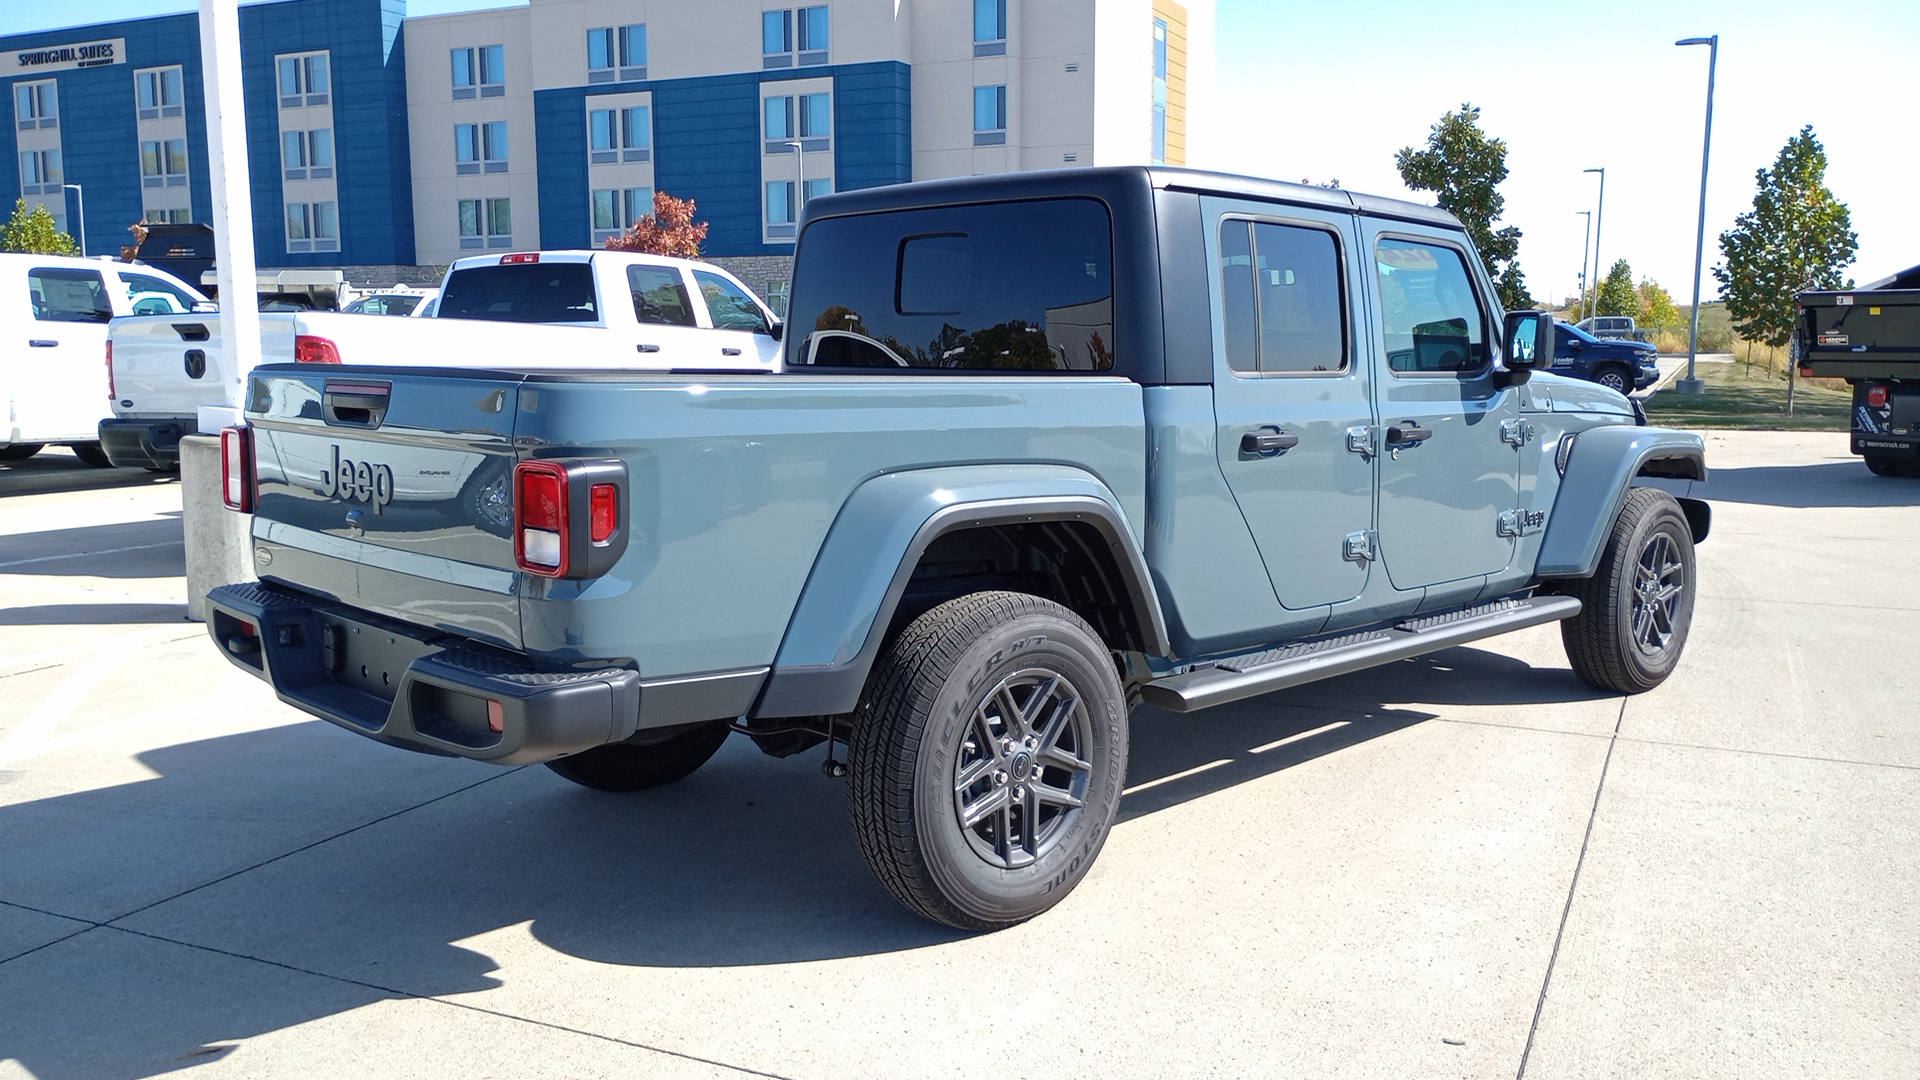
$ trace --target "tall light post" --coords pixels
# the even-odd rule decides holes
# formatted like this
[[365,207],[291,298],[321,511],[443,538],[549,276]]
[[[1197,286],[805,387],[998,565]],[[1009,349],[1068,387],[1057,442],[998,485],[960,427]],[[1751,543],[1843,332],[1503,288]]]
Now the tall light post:
[[83,190],[80,184],[62,184],[63,188],[75,192],[77,203],[77,214],[79,225],[79,239],[80,253],[83,258],[87,252]]
[[783,144],[793,148],[796,155],[796,191],[794,204],[795,208],[794,214],[795,240],[797,245],[798,227],[798,218],[804,210],[805,194],[804,165],[804,146],[799,140],[788,140]]
[[1579,301],[1575,310],[1576,322],[1585,316],[1587,269],[1592,237],[1592,211],[1576,211],[1576,213],[1586,218],[1584,234],[1582,267],[1579,275],[1580,285]]
[[1699,211],[1696,240],[1696,264],[1694,277],[1687,375],[1676,382],[1676,389],[1682,394],[1700,394],[1704,392],[1704,382],[1696,377],[1695,367],[1697,352],[1700,311],[1700,294],[1703,259],[1707,184],[1712,122],[1714,81],[1717,64],[1717,35],[1676,40],[1676,46],[1708,45],[1710,52],[1707,87],[1705,126],[1703,142]]
[[1598,173],[1600,178],[1598,201],[1593,219],[1593,274],[1590,280],[1593,290],[1593,299],[1589,315],[1597,315],[1599,292],[1603,280],[1601,270],[1600,236],[1603,223],[1605,167],[1583,169],[1583,173]]

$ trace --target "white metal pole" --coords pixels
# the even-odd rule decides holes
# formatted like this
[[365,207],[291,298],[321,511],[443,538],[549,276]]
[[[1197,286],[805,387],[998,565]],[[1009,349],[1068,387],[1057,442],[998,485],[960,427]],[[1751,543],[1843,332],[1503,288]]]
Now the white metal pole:
[[1710,149],[1715,72],[1717,65],[1717,34],[1706,38],[1689,38],[1675,42],[1680,46],[1707,44],[1710,49],[1709,75],[1707,89],[1705,126],[1703,140],[1701,183],[1696,243],[1696,264],[1694,278],[1687,376],[1676,382],[1676,389],[1682,394],[1699,394],[1704,392],[1704,382],[1697,378],[1695,368],[1697,353],[1701,282],[1703,263],[1707,184]]
[[256,288],[256,268],[238,20],[238,0],[199,0],[199,22],[208,141],[209,175],[217,256],[216,269],[220,315],[220,351],[228,373],[226,408],[200,423],[204,432],[239,420],[248,375],[261,359],[259,315]]
[[1580,283],[1579,301],[1576,306],[1575,319],[1576,323],[1585,317],[1586,293],[1586,283],[1592,236],[1592,211],[1577,211],[1576,213],[1586,218],[1584,233],[1582,267],[1579,275]]
[[1593,274],[1592,278],[1593,298],[1591,314],[1598,316],[1598,305],[1599,291],[1603,282],[1600,240],[1603,221],[1604,199],[1605,167],[1583,169],[1587,173],[1599,173],[1600,183],[1597,205],[1593,220],[1594,227],[1593,244]]
[[84,195],[82,185],[76,184],[64,184],[63,189],[72,189],[76,195],[76,206],[79,229],[79,244],[81,257],[85,257],[87,253],[86,228],[84,205]]
[[795,140],[788,140],[785,145],[793,147],[796,155],[796,167],[797,185],[794,204],[793,223],[795,230],[795,242],[797,245],[797,232],[798,218],[803,215],[805,201],[804,172],[804,148],[802,142]]

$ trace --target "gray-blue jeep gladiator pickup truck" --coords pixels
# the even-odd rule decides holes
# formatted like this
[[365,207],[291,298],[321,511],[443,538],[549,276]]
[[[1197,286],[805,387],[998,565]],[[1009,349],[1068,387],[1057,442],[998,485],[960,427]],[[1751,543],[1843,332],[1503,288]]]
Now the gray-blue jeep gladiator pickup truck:
[[1655,688],[1674,670],[1687,636],[1708,506],[1685,495],[1706,475],[1700,438],[1654,427],[1618,392],[1549,375],[1553,323],[1541,312],[1506,313],[1458,221],[1430,207],[1331,190],[1191,171],[1124,167],[1004,175],[856,190],[812,201],[799,240],[781,372],[486,369],[262,366],[250,381],[249,426],[224,433],[228,502],[250,511],[258,580],[213,591],[209,632],[230,660],[271,683],[282,700],[363,736],[409,749],[507,764],[539,762],[590,788],[632,791],[687,776],[736,731],[778,756],[844,738],[851,820],[873,872],[908,908],[959,928],[999,928],[1044,912],[1086,875],[1116,817],[1133,705],[1192,711],[1557,620],[1575,673],[1595,687],[1626,694]]

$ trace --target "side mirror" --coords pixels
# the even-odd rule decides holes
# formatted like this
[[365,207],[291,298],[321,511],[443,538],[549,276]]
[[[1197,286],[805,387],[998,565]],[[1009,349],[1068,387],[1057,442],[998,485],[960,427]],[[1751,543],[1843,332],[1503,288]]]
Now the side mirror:
[[1539,311],[1519,311],[1506,314],[1504,324],[1504,377],[1501,385],[1518,385],[1527,382],[1533,369],[1552,365],[1554,331],[1552,315]]
[[200,301],[193,301],[190,308],[191,312],[196,314],[217,313],[219,309],[217,302],[209,300],[202,300]]
[[767,331],[771,338],[777,342],[783,340],[784,328],[784,324],[782,320],[776,318],[771,320]]

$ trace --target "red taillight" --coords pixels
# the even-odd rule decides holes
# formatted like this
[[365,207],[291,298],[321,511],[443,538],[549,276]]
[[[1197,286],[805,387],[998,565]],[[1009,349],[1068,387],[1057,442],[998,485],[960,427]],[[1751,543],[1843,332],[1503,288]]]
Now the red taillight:
[[311,335],[297,335],[295,345],[295,362],[337,365],[343,363],[336,345],[328,339]]
[[504,732],[504,708],[502,702],[490,699],[486,701],[489,731],[497,734]]
[[540,255],[536,252],[531,253],[514,253],[501,256],[500,265],[532,264],[540,261]]
[[590,490],[590,540],[593,544],[603,546],[609,542],[618,525],[619,511],[618,489],[612,484],[593,484]]
[[109,401],[117,399],[113,369],[112,342],[109,338],[105,346],[105,361],[109,387]]
[[255,483],[251,429],[244,427],[227,427],[221,433],[223,501],[229,509],[250,514],[254,509]]
[[1889,398],[1889,392],[1887,387],[1883,385],[1874,385],[1869,388],[1867,394],[1867,404],[1878,409],[1887,405]]
[[556,578],[566,576],[569,562],[567,538],[569,521],[567,472],[564,466],[552,461],[532,460],[516,464],[514,486],[514,525],[516,561],[520,568],[534,574]]
[[1812,368],[1808,366],[1801,366],[1798,370],[1799,377],[1808,378],[1814,377],[1814,372]]

